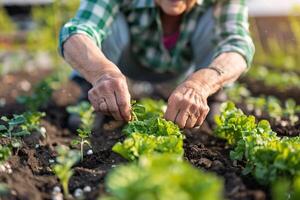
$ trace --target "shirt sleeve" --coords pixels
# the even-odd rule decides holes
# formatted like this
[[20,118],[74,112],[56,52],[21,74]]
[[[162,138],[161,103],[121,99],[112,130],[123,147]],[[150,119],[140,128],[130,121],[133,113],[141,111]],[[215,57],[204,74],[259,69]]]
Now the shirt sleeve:
[[74,18],[73,18],[63,26],[60,32],[59,39],[59,52],[63,57],[63,45],[66,40],[71,36],[78,33],[83,34],[87,36],[92,39],[99,48],[101,47],[101,43],[106,36],[108,32],[108,27],[110,26],[119,10],[120,0],[81,0],[80,6]]
[[215,10],[215,18],[216,24],[215,28],[216,40],[217,45],[214,54],[215,57],[224,52],[236,52],[242,55],[245,59],[249,68],[251,64],[254,56],[255,48],[249,32],[248,13],[248,8],[246,4],[246,0],[226,0],[216,5]]

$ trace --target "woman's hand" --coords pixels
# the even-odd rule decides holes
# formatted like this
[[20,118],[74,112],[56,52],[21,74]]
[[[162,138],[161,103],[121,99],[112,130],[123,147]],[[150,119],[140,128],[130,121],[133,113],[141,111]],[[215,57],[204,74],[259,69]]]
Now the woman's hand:
[[208,85],[201,84],[191,78],[186,81],[177,87],[168,99],[168,103],[167,110],[165,114],[165,118],[178,124],[180,128],[192,128],[196,126],[200,126],[205,119],[209,111],[209,108],[207,104],[207,99],[210,93]]
[[103,113],[107,115],[111,115],[117,120],[122,120],[129,121],[131,118],[131,111],[130,96],[125,76],[121,72],[115,71],[109,71],[100,76],[98,80],[93,83],[93,87],[88,93],[89,99],[93,106],[95,110]]

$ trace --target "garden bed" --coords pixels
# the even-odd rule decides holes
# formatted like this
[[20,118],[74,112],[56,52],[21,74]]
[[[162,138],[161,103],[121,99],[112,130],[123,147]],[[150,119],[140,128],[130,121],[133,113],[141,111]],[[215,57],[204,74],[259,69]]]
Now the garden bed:
[[[12,173],[0,172],[0,182],[7,183],[10,189],[10,194],[5,199],[28,199],[32,200],[49,199],[53,199],[53,192],[56,186],[60,185],[59,181],[52,171],[51,168],[56,157],[55,147],[63,144],[69,146],[70,142],[77,135],[68,128],[67,121],[69,113],[65,110],[67,106],[75,103],[79,95],[79,89],[72,83],[68,82],[62,86],[59,90],[54,92],[52,100],[42,109],[46,114],[42,121],[42,125],[46,130],[46,139],[38,134],[33,134],[24,138],[24,146],[18,150],[15,150],[8,162],[12,169]],[[215,137],[210,127],[205,122],[201,129],[185,130],[186,139],[184,141],[185,158],[194,166],[217,174],[224,179],[225,187],[224,196],[228,199],[245,200],[252,199],[257,200],[270,199],[270,188],[259,185],[250,175],[246,176],[242,175],[242,171],[245,164],[241,162],[232,161],[229,157],[230,148],[224,140]],[[119,141],[123,141],[124,137],[121,133],[121,126],[108,117],[104,117],[102,125],[94,130],[92,136],[92,146],[93,154],[89,155],[85,155],[84,160],[75,165],[74,170],[74,174],[71,178],[69,186],[70,191],[73,195],[79,188],[83,190],[85,199],[89,199],[93,200],[105,193],[104,181],[107,173],[116,166],[127,161],[112,151],[112,146]],[[49,74],[49,71],[40,71],[28,74],[23,72],[7,75],[0,79],[0,84],[5,86],[0,89],[1,99],[7,104],[0,108],[0,116],[24,112],[25,108],[21,105],[15,102],[16,97],[22,94],[30,92],[31,88],[27,86],[37,83],[41,79]],[[19,83],[27,84],[26,91]],[[2,139],[0,144],[5,144],[6,140]],[[280,132],[282,127],[274,127]],[[283,135],[287,133],[282,129]],[[296,128],[299,130],[299,123]]]

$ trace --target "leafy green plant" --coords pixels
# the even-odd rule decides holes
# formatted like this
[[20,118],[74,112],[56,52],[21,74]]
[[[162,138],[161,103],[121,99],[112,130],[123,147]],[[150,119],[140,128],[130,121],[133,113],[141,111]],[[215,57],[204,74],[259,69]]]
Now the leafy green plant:
[[291,71],[283,72],[278,72],[269,69],[264,66],[256,66],[252,68],[251,68],[247,74],[247,76],[251,78],[252,79],[264,82],[264,84],[271,87],[273,86],[277,88],[278,90],[283,91],[292,87],[299,88],[300,84],[300,78],[299,74],[296,73]]
[[56,176],[58,177],[63,188],[64,193],[65,197],[68,197],[69,195],[69,190],[68,188],[69,180],[73,174],[73,172],[72,168],[80,158],[80,153],[74,150],[70,150],[68,147],[64,146],[58,146],[56,150],[58,154],[58,156],[56,159],[57,163],[53,166],[53,170]]
[[32,94],[29,96],[19,96],[17,99],[18,102],[25,105],[28,109],[32,111],[36,111],[41,107],[47,104],[51,98],[54,90],[55,89],[59,87],[60,83],[59,77],[55,74],[53,74],[40,82],[36,85],[34,87]]
[[67,109],[68,112],[72,114],[76,114],[80,117],[81,121],[80,127],[77,131],[79,138],[75,139],[72,141],[72,145],[79,145],[80,143],[81,160],[82,162],[83,158],[83,152],[84,144],[86,144],[89,146],[91,146],[89,141],[88,138],[90,137],[95,119],[94,109],[93,108],[90,103],[84,101],[75,106],[69,106]]
[[83,101],[78,104],[74,106],[68,106],[67,109],[68,113],[73,114],[75,114],[79,116],[81,120],[80,128],[84,129],[85,130],[90,130],[94,127],[93,126],[95,119],[95,117],[94,110],[90,103],[86,101]]
[[298,114],[300,113],[300,105],[297,105],[293,99],[288,99],[282,103],[278,98],[271,96],[266,96],[252,97],[250,92],[245,86],[238,84],[236,86],[225,89],[228,95],[230,100],[234,101],[236,103],[245,103],[246,105],[247,111],[254,113],[257,117],[269,117],[279,123],[282,120],[289,120],[290,125],[294,126],[299,120]]
[[283,179],[275,182],[272,187],[272,199],[277,200],[296,200],[300,199],[300,178],[299,176],[291,180],[287,179]]
[[275,132],[273,132],[268,121],[262,120],[256,124],[254,116],[247,116],[239,109],[237,109],[233,103],[229,102],[222,105],[222,111],[220,115],[216,117],[217,128],[215,130],[215,134],[220,137],[227,139],[229,144],[230,144],[234,147],[229,156],[234,160],[246,160],[246,166],[243,172],[245,174],[252,173],[259,182],[263,184],[267,184],[276,180],[281,177],[290,177],[300,174],[300,137],[288,138],[283,138],[277,137]]
[[71,144],[74,145],[80,145],[80,153],[81,161],[83,161],[84,154],[83,152],[84,146],[85,144],[89,146],[90,148],[91,146],[90,141],[87,139],[90,137],[91,133],[91,131],[82,129],[77,129],[77,133],[79,137],[80,138],[72,140]]
[[154,154],[150,156],[142,156],[137,163],[133,163],[115,168],[111,173],[109,173],[106,179],[106,185],[110,196],[101,198],[101,200],[136,200],[140,199],[155,200],[177,199],[184,200],[195,200],[199,199],[214,200],[222,199],[222,181],[213,174],[203,172],[194,168],[186,162],[180,156],[171,154]]
[[44,115],[45,117],[45,113],[37,112],[26,112],[25,113],[18,115],[13,115],[12,119],[5,116],[2,116],[1,119],[7,124],[1,125],[0,126],[0,135],[5,137],[9,137],[11,142],[12,147],[19,147],[21,146],[21,142],[19,140],[20,137],[27,136],[31,134],[31,133],[35,131],[40,133],[43,134],[40,130],[40,120]]
[[180,131],[179,127],[172,122],[166,120],[158,116],[162,116],[162,110],[157,107],[153,106],[149,106],[150,103],[155,105],[155,101],[147,101],[146,107],[140,103],[132,105],[133,118],[134,120],[128,123],[128,125],[121,131],[128,137],[122,143],[120,142],[114,145],[113,150],[114,152],[118,153],[125,158],[129,160],[134,160],[145,154],[150,154],[155,152],[166,153],[175,153],[182,156],[183,154],[183,141],[184,137]]
[[26,120],[24,116],[22,115],[13,115],[13,118],[9,119],[8,117],[4,116],[1,117],[1,121],[2,120],[8,124],[8,126],[2,125],[0,125],[0,134],[3,136],[8,137],[11,139],[14,137],[19,137],[28,135],[31,133],[27,130],[24,130],[24,129],[20,127],[25,124]]
[[12,154],[11,149],[9,146],[5,146],[0,144],[0,164],[6,161],[11,155]]
[[289,118],[290,121],[293,126],[294,126],[299,119],[299,116],[298,118],[297,113],[300,113],[300,105],[297,105],[295,101],[292,99],[288,99],[285,103],[285,108],[283,112],[285,117]]

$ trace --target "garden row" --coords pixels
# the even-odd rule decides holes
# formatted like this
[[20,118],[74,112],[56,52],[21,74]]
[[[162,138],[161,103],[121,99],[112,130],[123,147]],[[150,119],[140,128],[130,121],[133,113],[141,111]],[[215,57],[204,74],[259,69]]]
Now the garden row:
[[[130,199],[223,199],[224,194],[223,179],[213,174],[196,169],[184,160],[184,141],[185,137],[176,125],[162,118],[165,107],[164,101],[154,101],[149,98],[132,104],[132,112],[133,120],[126,125],[122,130],[124,138],[115,143],[112,150],[132,163],[117,165],[106,177],[106,195],[102,193],[100,199],[110,200]],[[299,172],[300,166],[299,161],[300,141],[299,137],[278,137],[266,120],[256,123],[255,117],[246,115],[231,103],[223,104],[222,114],[216,118],[217,126],[215,130],[216,136],[226,139],[233,149],[230,153],[230,158],[244,167],[243,174],[247,176],[251,175],[262,185],[273,186],[274,200],[288,199],[299,199]],[[40,122],[43,117],[47,117],[45,113],[39,111],[51,97],[53,91],[61,85],[60,80],[50,77],[36,85],[32,95],[19,97],[18,101],[26,106],[28,112],[12,116],[3,116],[0,128],[1,140],[0,158],[2,171],[9,174],[13,172],[7,162],[12,154],[16,154],[21,150],[24,142],[29,135],[42,135],[42,137],[49,137]],[[65,198],[80,198],[84,196],[83,191],[75,190],[73,197],[69,193],[70,186],[69,181],[77,172],[73,166],[84,166],[94,149],[91,139],[95,120],[95,114],[90,104],[85,101],[75,106],[70,106],[66,109],[69,113],[78,115],[81,120],[77,135],[67,146],[59,145],[56,149],[55,159],[51,161],[49,174],[55,174],[59,180],[64,193]],[[247,96],[244,88],[238,88],[236,93],[245,93],[244,99],[248,99],[248,109],[261,118],[265,117],[264,113],[268,114],[268,118],[278,123],[287,118],[287,123],[294,125],[299,123],[298,115],[299,107],[290,99],[283,106],[277,99],[261,97],[256,98]],[[55,186],[53,190],[52,199],[63,199],[60,187]],[[1,184],[5,193],[11,193],[10,189]],[[242,102],[232,91],[231,97],[236,97],[236,103]],[[77,150],[79,146],[80,151],[70,150],[68,145]],[[40,144],[33,141],[32,148]],[[91,190],[85,187],[85,191]],[[88,149],[88,153],[83,153]]]

